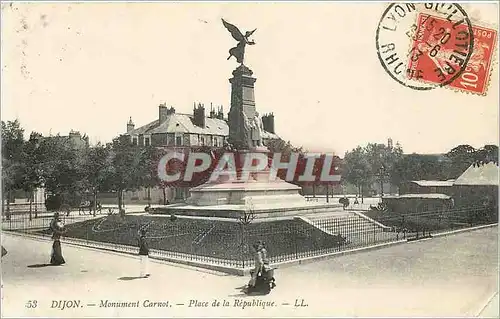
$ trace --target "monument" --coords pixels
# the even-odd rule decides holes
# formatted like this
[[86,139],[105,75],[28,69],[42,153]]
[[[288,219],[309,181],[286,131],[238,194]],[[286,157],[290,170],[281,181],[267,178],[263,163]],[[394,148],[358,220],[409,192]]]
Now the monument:
[[[259,172],[247,172],[250,178],[239,180],[232,180],[220,182],[209,182],[190,189],[190,195],[185,204],[173,204],[168,206],[167,210],[172,210],[180,214],[223,217],[238,217],[250,208],[257,218],[296,215],[303,213],[320,212],[326,212],[335,207],[340,207],[340,204],[321,204],[308,202],[300,193],[300,187],[277,178],[269,179],[269,167]],[[232,73],[233,77],[229,79],[231,86],[231,104],[228,116],[229,135],[228,141],[237,156],[244,156],[250,152],[266,153],[270,151],[262,144],[262,121],[256,108],[254,89],[256,80],[253,76],[253,72],[244,63],[246,45],[255,45],[254,41],[248,39],[255,31],[247,31],[244,36],[237,27],[223,20],[223,24],[237,42],[237,46],[230,49],[228,60],[233,56],[240,65]],[[245,173],[240,167],[238,171],[238,177]]]

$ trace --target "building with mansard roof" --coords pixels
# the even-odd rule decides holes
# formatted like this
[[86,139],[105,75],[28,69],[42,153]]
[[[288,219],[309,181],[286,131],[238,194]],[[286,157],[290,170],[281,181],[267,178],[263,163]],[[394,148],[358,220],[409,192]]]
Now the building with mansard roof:
[[[215,148],[223,147],[229,135],[229,127],[221,106],[210,106],[210,112],[206,114],[204,105],[199,103],[194,105],[192,114],[177,113],[174,108],[163,103],[158,106],[158,116],[155,120],[136,128],[131,117],[126,125],[127,131],[120,136],[129,138],[133,144],[140,146],[171,147],[186,147],[207,146]],[[178,188],[156,189],[149,190],[152,204],[162,204],[164,199],[171,203],[185,200],[189,195],[189,188],[176,187]],[[262,141],[265,146],[270,140],[279,139],[275,132],[274,125],[274,117],[272,113],[261,116],[261,129]],[[137,191],[124,193],[124,201],[131,204],[148,202],[148,190],[141,190]],[[114,202],[114,197],[110,196],[110,202]],[[107,199],[103,199],[103,203],[107,203]]]
[[[182,147],[199,146],[222,147],[226,141],[229,134],[229,127],[227,121],[224,117],[223,110],[221,106],[214,108],[211,105],[210,114],[205,114],[205,106],[201,104],[194,105],[192,114],[177,113],[174,107],[166,107],[166,104],[160,104],[158,108],[158,118],[147,124],[136,128],[131,118],[127,124],[127,131],[121,136],[128,136],[134,144],[141,146],[146,146],[150,145],[160,147]],[[274,130],[274,114],[263,114],[261,126],[263,143],[265,144],[270,140],[279,139]]]

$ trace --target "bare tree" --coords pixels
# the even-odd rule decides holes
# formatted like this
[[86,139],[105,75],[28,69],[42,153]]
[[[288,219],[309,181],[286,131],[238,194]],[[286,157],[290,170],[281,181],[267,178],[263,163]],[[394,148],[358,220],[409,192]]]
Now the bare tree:
[[245,209],[239,217],[239,221],[241,233],[241,250],[242,254],[243,268],[245,265],[245,248],[247,245],[247,230],[248,226],[252,223],[255,218],[255,211],[254,206],[251,200],[248,200],[247,204]]

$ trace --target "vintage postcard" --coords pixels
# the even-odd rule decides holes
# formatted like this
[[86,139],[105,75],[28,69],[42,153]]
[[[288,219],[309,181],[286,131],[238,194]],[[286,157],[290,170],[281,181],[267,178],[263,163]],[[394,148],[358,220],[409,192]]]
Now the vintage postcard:
[[176,318],[379,317],[499,317],[498,243],[499,125],[498,2],[490,2],[125,2],[1,2],[1,195],[1,316],[7,318]]

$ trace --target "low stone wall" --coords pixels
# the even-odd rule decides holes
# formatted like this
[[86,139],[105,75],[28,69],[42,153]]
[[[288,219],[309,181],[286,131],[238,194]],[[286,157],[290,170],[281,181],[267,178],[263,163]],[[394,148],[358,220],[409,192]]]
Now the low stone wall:
[[[216,206],[212,207],[200,207],[184,205],[174,205],[176,204],[162,206],[158,205],[151,208],[149,212],[152,214],[182,215],[193,216],[212,217],[233,218],[238,218],[246,212],[246,208],[242,207],[229,208]],[[316,205],[313,204],[301,207],[275,208],[255,208],[252,211],[256,218],[291,217],[301,215],[317,213],[326,213],[339,208],[343,206],[339,204],[320,204]]]

